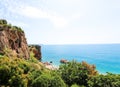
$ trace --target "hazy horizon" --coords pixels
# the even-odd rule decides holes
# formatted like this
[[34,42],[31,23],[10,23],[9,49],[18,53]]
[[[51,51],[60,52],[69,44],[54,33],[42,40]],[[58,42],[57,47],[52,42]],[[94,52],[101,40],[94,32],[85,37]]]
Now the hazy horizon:
[[86,43],[80,44],[82,43],[78,44],[80,43],[76,44],[46,44],[38,43],[40,44],[33,43],[35,44],[31,44],[27,43],[30,45],[120,45],[120,43]]
[[0,19],[6,19],[10,24],[20,26],[25,32],[28,43],[29,44],[80,44],[120,44],[120,0],[70,0],[0,0]]

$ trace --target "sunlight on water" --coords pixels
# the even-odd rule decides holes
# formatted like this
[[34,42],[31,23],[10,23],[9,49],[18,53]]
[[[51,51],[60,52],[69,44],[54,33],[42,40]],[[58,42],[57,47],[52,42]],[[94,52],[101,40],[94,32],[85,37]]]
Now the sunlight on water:
[[48,62],[53,61],[53,64],[58,66],[60,63],[59,61],[63,58],[69,60],[69,61],[74,60],[76,60],[80,62],[82,61],[86,61],[91,64],[95,64],[97,68],[97,70],[101,73],[111,72],[114,73],[120,73],[120,66],[119,68],[120,62],[120,44],[101,44],[97,45],[93,44],[95,45],[43,45],[42,48],[42,58],[43,62],[47,61]]

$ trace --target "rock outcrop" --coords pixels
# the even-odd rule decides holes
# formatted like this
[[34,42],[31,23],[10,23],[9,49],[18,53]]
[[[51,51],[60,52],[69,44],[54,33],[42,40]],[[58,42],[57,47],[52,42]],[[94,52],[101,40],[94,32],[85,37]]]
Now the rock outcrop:
[[65,63],[63,64],[68,63],[68,60],[64,59],[63,59],[62,60],[61,58],[60,63]]
[[29,49],[31,53],[32,51],[34,53],[34,57],[39,60],[41,61],[42,56],[41,55],[41,46],[39,45],[29,45]]
[[13,53],[11,54],[15,54],[18,58],[22,58],[29,59],[30,56],[29,53],[28,45],[26,40],[25,35],[21,28],[20,28],[16,26],[11,26],[9,23],[8,25],[6,20],[0,20],[0,54],[3,55],[10,51],[11,52]]

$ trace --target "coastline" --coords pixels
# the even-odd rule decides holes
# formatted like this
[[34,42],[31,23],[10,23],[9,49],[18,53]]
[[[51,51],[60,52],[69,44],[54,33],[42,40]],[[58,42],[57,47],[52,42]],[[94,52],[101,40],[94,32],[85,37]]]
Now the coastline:
[[58,70],[59,68],[59,66],[54,65],[48,62],[42,62],[42,63],[45,67],[46,68],[52,70]]
[[96,68],[100,73],[105,74],[106,72],[110,72],[116,74],[120,73],[119,69],[120,69],[119,65],[120,61],[120,54],[119,56],[120,48],[120,44],[112,44],[106,45],[108,44],[103,45],[105,44],[98,45],[98,44],[93,45],[89,44],[91,45],[54,45],[56,46],[52,45],[43,45],[42,48],[42,61],[45,62],[47,61],[48,62],[52,61],[53,62],[52,64],[56,66],[59,66],[60,64],[59,60],[63,58],[66,59],[69,61],[75,60],[79,62],[84,61],[88,62],[90,64],[95,64],[96,66]]

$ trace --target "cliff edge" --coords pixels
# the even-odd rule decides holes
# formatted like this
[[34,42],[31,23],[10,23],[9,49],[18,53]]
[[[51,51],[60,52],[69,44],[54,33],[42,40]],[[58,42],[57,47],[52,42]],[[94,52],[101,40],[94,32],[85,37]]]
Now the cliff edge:
[[3,55],[7,55],[9,57],[12,55],[14,55],[19,58],[22,58],[29,59],[30,57],[28,46],[25,36],[24,31],[20,28],[16,26],[12,26],[11,24],[7,24],[7,21],[5,20],[0,20],[0,54]]

